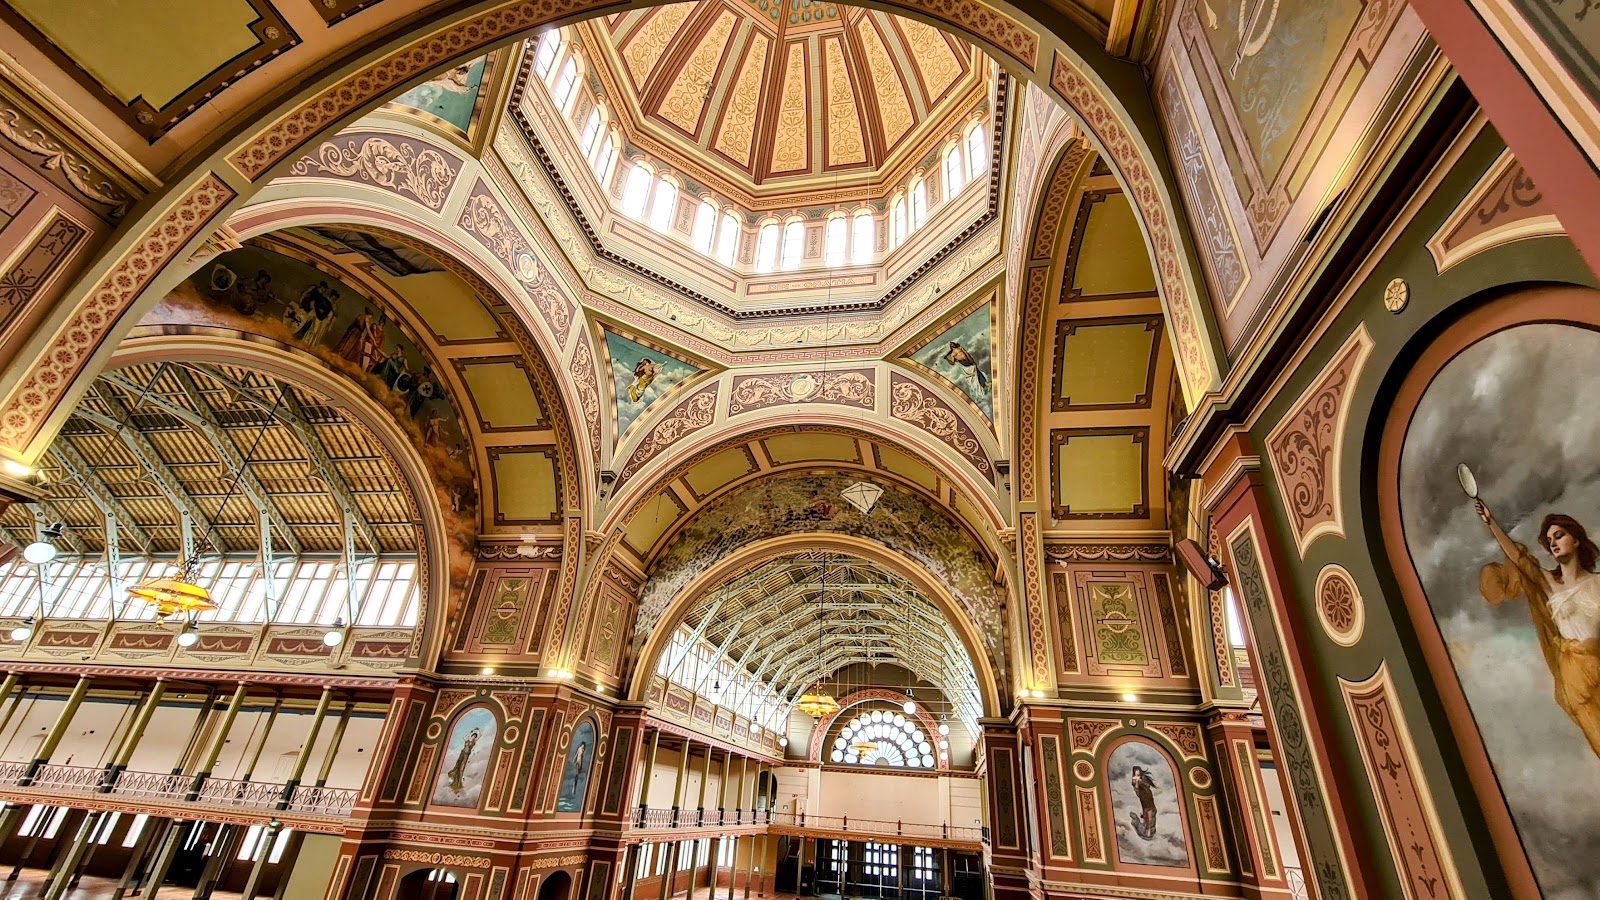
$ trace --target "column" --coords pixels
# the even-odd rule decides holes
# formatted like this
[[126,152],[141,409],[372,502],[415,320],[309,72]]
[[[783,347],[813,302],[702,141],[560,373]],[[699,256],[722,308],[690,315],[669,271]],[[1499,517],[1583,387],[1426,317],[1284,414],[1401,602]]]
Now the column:
[[[90,682],[88,676],[80,676],[63,709],[38,750],[35,758],[18,782],[18,786],[30,786],[39,769],[46,765],[68,729],[72,720],[86,695]],[[0,835],[7,830],[0,826]]]
[[241,900],[255,900],[259,892],[260,882],[274,845],[282,828],[282,823],[275,818],[269,822],[259,843],[259,849],[241,895]]
[[743,811],[743,804],[748,765],[748,757],[740,756],[740,774],[737,787],[735,808],[736,812],[735,824],[743,824],[744,820]]
[[127,766],[164,694],[167,684],[164,679],[158,679],[138,712],[134,721],[112,761],[108,766],[99,791],[108,794],[113,790],[116,782]]
[[[729,900],[734,900],[734,892],[738,877],[739,835],[733,835],[728,838],[730,845],[729,883],[727,896]],[[715,890],[713,889],[710,896],[715,897]]]
[[[310,758],[322,724],[326,717],[332,698],[332,688],[325,687],[320,697],[311,722],[308,734],[296,758],[292,771],[285,784],[276,808],[280,810],[288,809],[294,793],[300,782]],[[257,760],[261,752],[261,747],[257,748]],[[264,731],[262,744],[264,747],[265,737]]]
[[689,758],[692,747],[692,743],[686,739],[683,745],[674,788],[672,807],[672,827],[677,827],[679,823],[679,815],[684,792]]
[[991,835],[990,866],[993,900],[1021,900],[1029,895],[1029,885],[1025,874],[1030,865],[1028,833],[1025,821],[1027,806],[1021,783],[1021,742],[1018,727],[1007,719],[980,719],[982,747],[989,768],[985,784],[988,795],[985,808]]
[[699,790],[697,805],[696,826],[702,828],[705,824],[705,801],[709,783],[712,749],[709,743],[705,749],[705,758]]
[[679,842],[672,842],[666,845],[668,852],[668,859],[663,881],[661,887],[661,900],[670,900],[674,893],[680,847]]
[[660,736],[660,730],[656,729],[651,732],[651,737],[647,753],[638,795],[638,826],[643,826],[649,799],[649,793],[659,750]]
[[628,845],[625,856],[625,863],[624,882],[621,900],[634,900],[634,894],[637,882],[637,875],[641,850],[643,845],[635,843]]
[[248,684],[240,683],[236,688],[209,750],[199,766],[185,799],[190,802],[196,801],[204,784],[210,777],[216,763],[225,747],[229,733],[248,692]]
[[718,800],[718,816],[717,820],[719,826],[726,824],[725,814],[728,790],[728,786],[731,764],[731,752],[725,752],[720,776]]
[[[341,714],[324,755],[314,786],[320,788],[326,785],[356,703],[352,700],[347,702]],[[293,830],[288,838],[281,859],[285,874],[293,865],[303,844],[304,836],[303,831]],[[286,876],[280,876],[279,882],[273,894],[274,900],[282,900],[289,880]],[[265,845],[270,850],[272,843]]]

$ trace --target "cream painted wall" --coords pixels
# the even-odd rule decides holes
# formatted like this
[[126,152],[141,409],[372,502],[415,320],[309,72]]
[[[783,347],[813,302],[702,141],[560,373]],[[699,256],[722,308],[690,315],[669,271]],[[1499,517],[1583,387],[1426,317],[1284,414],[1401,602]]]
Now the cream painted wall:
[[[80,766],[104,766],[130,725],[136,708],[131,702],[91,698],[83,702],[50,762]],[[131,759],[129,771],[167,772],[174,768],[193,731],[200,705],[181,701],[158,708]],[[25,697],[0,733],[0,760],[30,761],[65,705],[63,696]],[[268,733],[254,778],[259,781],[283,781],[307,735],[312,719],[311,709],[283,709]],[[365,775],[384,720],[378,715],[352,715],[328,781],[335,787],[358,787]],[[213,774],[220,778],[240,778],[269,718],[269,708],[246,707],[238,714]],[[342,706],[335,703],[321,729],[303,780],[314,781],[334,733]],[[220,722],[220,713],[213,718],[213,727]]]
[[897,774],[890,771],[866,771],[856,772],[808,767],[787,767],[777,771],[778,791],[777,809],[781,812],[805,812],[809,815],[924,824],[974,827],[981,816],[980,798],[981,784],[976,778],[943,776],[934,777]]

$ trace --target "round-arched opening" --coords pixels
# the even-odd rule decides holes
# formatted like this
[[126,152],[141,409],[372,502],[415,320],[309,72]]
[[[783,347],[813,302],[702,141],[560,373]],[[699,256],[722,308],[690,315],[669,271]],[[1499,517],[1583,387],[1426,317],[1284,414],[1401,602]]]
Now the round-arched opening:
[[396,900],[454,900],[458,895],[460,887],[458,876],[451,870],[444,868],[427,868],[416,870],[401,878],[397,888]]
[[568,900],[572,886],[572,878],[568,873],[562,870],[557,870],[547,875],[541,884],[537,893],[537,900]]

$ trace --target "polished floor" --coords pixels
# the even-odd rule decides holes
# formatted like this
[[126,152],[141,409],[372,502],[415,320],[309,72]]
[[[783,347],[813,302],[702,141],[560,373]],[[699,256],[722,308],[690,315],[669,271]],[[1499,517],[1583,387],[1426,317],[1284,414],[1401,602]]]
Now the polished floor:
[[[24,869],[16,881],[8,882],[0,881],[0,900],[34,900],[43,894],[47,872],[39,869]],[[113,879],[84,876],[78,886],[64,895],[65,900],[103,900],[112,896],[117,882]],[[157,894],[146,893],[134,894],[130,891],[127,897],[136,900],[187,900],[193,896],[193,888],[168,885]],[[240,893],[217,890],[212,895],[213,900],[238,900]]]

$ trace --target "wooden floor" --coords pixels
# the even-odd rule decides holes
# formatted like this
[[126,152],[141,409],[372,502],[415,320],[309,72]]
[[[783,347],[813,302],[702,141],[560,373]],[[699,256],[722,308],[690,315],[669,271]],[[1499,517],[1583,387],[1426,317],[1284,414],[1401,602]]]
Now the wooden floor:
[[[0,881],[0,900],[34,900],[42,895],[48,871],[39,869],[24,869],[15,882]],[[78,886],[64,895],[67,900],[103,900],[112,896],[117,882],[113,879],[84,876]],[[155,895],[148,892],[134,894],[130,891],[125,897],[135,900],[189,900],[193,894],[193,888],[168,885]],[[237,900],[242,896],[238,893],[218,890],[212,893],[213,900]]]

